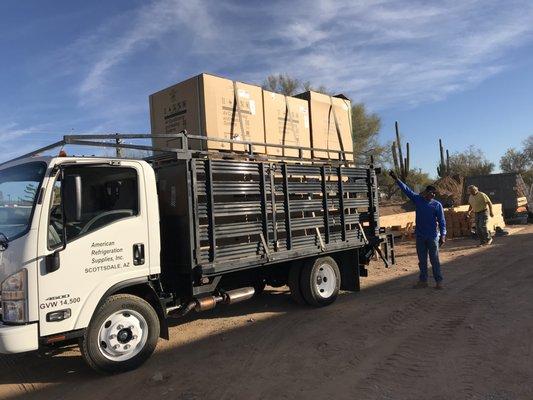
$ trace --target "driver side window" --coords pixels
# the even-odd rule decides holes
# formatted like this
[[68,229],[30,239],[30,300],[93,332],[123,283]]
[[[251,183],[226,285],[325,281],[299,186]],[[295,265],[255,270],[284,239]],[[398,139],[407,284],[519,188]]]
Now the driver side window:
[[53,191],[53,198],[50,213],[48,235],[48,245],[50,249],[59,247],[63,241],[63,233],[66,232],[66,243],[79,237],[104,227],[116,221],[134,216],[139,214],[139,204],[138,179],[136,170],[132,168],[101,166],[79,166],[69,168],[65,171],[65,175],[80,175],[82,184],[82,211],[80,221],[67,221],[64,230],[63,225],[61,190],[61,182],[59,177],[56,181]]

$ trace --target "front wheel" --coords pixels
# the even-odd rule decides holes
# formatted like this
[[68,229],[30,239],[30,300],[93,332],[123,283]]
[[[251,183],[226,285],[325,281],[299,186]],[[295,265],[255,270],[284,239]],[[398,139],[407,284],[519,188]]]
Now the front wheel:
[[149,303],[139,297],[123,294],[119,294],[108,297],[95,313],[81,341],[80,349],[85,360],[96,371],[106,373],[118,373],[135,369],[147,360],[155,350],[160,332],[160,326],[157,313]]

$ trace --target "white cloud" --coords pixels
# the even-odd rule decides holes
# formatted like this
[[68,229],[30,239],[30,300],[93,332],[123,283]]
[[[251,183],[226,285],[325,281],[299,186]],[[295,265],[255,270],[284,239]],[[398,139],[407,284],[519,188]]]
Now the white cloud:
[[[112,68],[124,62],[133,54],[171,31],[176,31],[185,27],[194,28],[196,35],[206,38],[212,37],[214,28],[207,13],[200,2],[181,0],[154,1],[133,12],[127,13],[130,20],[125,29],[115,25],[116,21],[108,22],[105,29],[101,29],[99,34],[81,38],[74,47],[83,53],[83,45],[89,47],[94,51],[89,54],[93,60],[86,75],[81,84],[79,90],[82,103],[87,100],[87,96],[97,95],[106,83],[106,77]],[[122,15],[116,18],[123,23],[125,22]],[[95,47],[93,43],[98,43],[102,48]],[[82,44],[81,49],[78,44]]]
[[19,124],[14,122],[11,122],[0,125],[0,143],[2,143],[2,150],[0,156],[0,160],[8,160],[34,150],[51,142],[49,138],[46,134],[42,134],[49,128],[48,124],[45,124],[33,126],[22,126]]
[[[151,2],[135,10],[113,17],[88,35],[79,39],[69,50],[84,55],[87,62],[78,91],[80,106],[92,106],[111,122],[119,107],[131,115],[143,109],[145,105],[133,104],[131,98],[110,96],[114,89],[130,85],[131,76],[121,76],[114,71],[125,67],[138,53],[149,51],[158,52],[164,66],[158,65],[160,87],[168,84],[170,79],[186,77],[178,71],[214,71],[238,79],[260,83],[268,73],[287,72],[305,80],[346,93],[356,100],[366,102],[373,109],[410,106],[437,101],[457,92],[465,90],[514,65],[506,57],[511,50],[531,42],[533,31],[533,2],[517,0],[503,3],[496,0],[446,0],[430,5],[422,1],[403,1],[301,0],[258,3],[171,0]],[[156,80],[149,70],[134,79]]]
[[[44,124],[33,126],[27,126],[23,127],[19,124],[15,122],[11,122],[0,125],[0,142],[9,144],[12,140],[16,139],[19,140],[29,135],[34,134],[45,131],[48,125]],[[18,143],[13,143],[14,146]]]

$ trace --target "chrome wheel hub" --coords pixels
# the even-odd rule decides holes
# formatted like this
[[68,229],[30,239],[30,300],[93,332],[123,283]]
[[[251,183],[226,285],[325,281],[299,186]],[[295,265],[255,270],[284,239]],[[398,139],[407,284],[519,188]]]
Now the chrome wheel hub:
[[105,357],[113,361],[124,361],[134,357],[142,350],[148,338],[148,328],[145,318],[138,312],[131,310],[121,310],[114,313],[107,318],[100,328],[99,333],[99,350]]
[[316,275],[315,286],[316,291],[320,297],[325,299],[331,297],[335,291],[337,278],[333,269],[329,264],[323,264],[318,267],[318,271]]

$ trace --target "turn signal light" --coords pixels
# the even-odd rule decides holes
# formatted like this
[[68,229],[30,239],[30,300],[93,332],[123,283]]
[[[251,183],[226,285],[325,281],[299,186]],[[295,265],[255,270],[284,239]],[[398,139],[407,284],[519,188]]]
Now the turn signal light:
[[64,309],[66,310],[61,310],[48,313],[46,316],[46,321],[49,322],[58,322],[67,319],[71,317],[71,309]]

